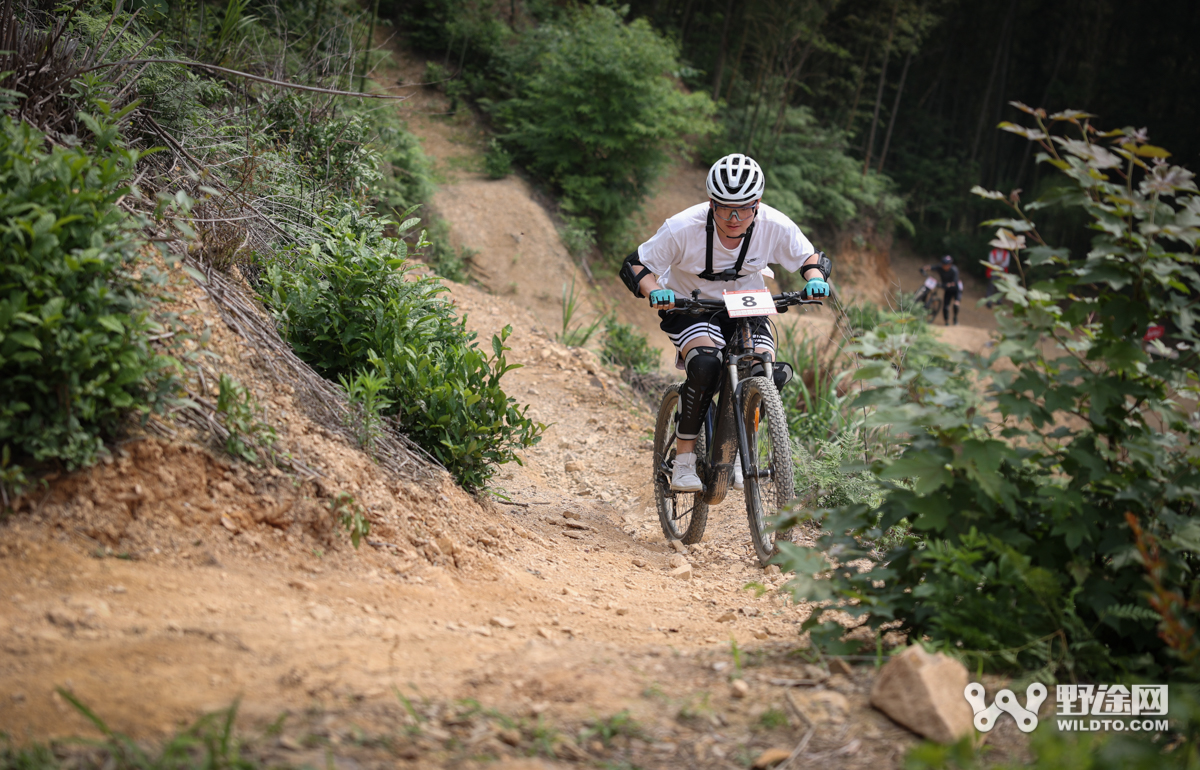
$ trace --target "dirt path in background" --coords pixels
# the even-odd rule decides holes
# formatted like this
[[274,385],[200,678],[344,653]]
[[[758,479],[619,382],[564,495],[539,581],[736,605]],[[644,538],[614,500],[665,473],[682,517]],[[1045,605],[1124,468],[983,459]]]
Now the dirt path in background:
[[[90,705],[116,729],[152,739],[239,698],[250,753],[276,764],[340,767],[554,767],[745,768],[765,749],[791,750],[806,739],[796,767],[892,768],[916,739],[866,703],[875,668],[871,662],[828,665],[803,656],[797,627],[811,612],[778,590],[784,577],[761,570],[750,550],[742,498],[736,491],[712,512],[704,542],[678,555],[665,542],[654,512],[650,483],[651,413],[592,353],[557,345],[559,279],[575,269],[529,185],[514,177],[494,183],[471,169],[481,145],[472,124],[435,117],[438,95],[420,91],[407,117],[446,178],[435,203],[459,242],[478,249],[483,288],[452,285],[452,298],[484,342],[507,323],[514,327],[506,389],[548,427],[542,442],[495,479],[508,503],[470,497],[444,478],[419,485],[391,480],[356,448],[306,421],[287,393],[259,376],[264,365],[219,318],[194,286],[188,294],[226,367],[254,386],[280,427],[282,446],[325,474],[313,482],[230,463],[219,454],[150,438],[120,447],[113,463],[58,480],[0,527],[0,728],[20,738],[88,734],[90,727],[54,690],[65,687]],[[353,493],[372,518],[372,544],[355,551],[329,524],[328,502],[338,490]],[[695,174],[681,173],[650,206],[655,218],[694,196]],[[1008,721],[989,735],[1005,752],[1021,750],[1015,726]],[[651,314],[614,297],[602,282],[598,297],[637,319]],[[690,580],[671,578],[670,565],[683,559],[692,565]],[[412,83],[419,68],[411,62],[389,74]],[[282,714],[288,714],[278,735],[261,732]]]

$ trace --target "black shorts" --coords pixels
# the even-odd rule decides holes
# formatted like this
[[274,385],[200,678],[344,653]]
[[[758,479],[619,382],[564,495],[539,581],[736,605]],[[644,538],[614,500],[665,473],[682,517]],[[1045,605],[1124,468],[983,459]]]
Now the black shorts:
[[[659,310],[660,328],[669,336],[677,351],[677,367],[681,368],[681,349],[697,337],[705,336],[714,340],[719,347],[724,347],[726,341],[736,334],[737,320],[729,317],[727,311],[723,310],[704,315],[696,315]],[[766,347],[774,354],[775,347],[773,336],[766,316],[756,316],[749,319],[752,336],[755,347]]]
[[961,291],[956,285],[951,287],[944,287],[944,302],[949,303],[949,302],[961,299]]

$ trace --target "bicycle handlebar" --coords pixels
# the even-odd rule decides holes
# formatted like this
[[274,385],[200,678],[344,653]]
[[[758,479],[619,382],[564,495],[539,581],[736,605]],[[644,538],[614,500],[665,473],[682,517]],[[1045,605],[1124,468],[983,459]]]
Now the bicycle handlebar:
[[[723,300],[711,300],[677,296],[675,300],[675,306],[672,312],[676,311],[692,314],[699,314],[703,312],[724,310],[726,306]],[[784,309],[791,306],[802,305],[813,305],[824,306],[820,300],[806,298],[804,291],[788,292],[771,296],[777,309]]]

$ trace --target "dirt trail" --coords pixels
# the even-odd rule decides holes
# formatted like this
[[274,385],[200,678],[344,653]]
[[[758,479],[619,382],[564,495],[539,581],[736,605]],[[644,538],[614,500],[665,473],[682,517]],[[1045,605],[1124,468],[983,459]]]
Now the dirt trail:
[[[146,437],[120,446],[112,462],[56,480],[0,526],[0,727],[29,739],[89,733],[90,727],[54,690],[62,686],[90,704],[117,730],[152,739],[238,699],[253,753],[272,762],[350,767],[552,767],[626,761],[644,768],[745,767],[765,748],[791,749],[808,734],[799,763],[834,768],[893,767],[916,738],[866,704],[875,666],[814,667],[796,655],[797,627],[810,613],[777,591],[784,577],[761,570],[750,550],[743,501],[737,492],[712,511],[705,540],[682,555],[693,567],[690,581],[669,577],[672,552],[659,529],[650,489],[651,412],[592,353],[556,344],[557,296],[541,297],[531,282],[506,295],[503,282],[541,263],[562,275],[571,266],[546,215],[520,179],[492,182],[453,167],[452,158],[471,158],[435,118],[415,112],[409,120],[449,176],[436,203],[462,242],[478,249],[489,292],[452,284],[452,298],[484,341],[507,323],[514,327],[506,389],[549,426],[541,443],[495,480],[509,502],[470,497],[443,476],[421,484],[392,480],[355,447],[304,418],[302,407],[263,376],[245,342],[223,325],[196,286],[185,290],[226,369],[252,385],[280,423],[281,445],[324,475],[307,480],[232,462],[205,448]],[[339,490],[356,495],[372,522],[371,544],[355,551],[333,525],[328,503]],[[489,226],[498,209],[525,222],[498,230]],[[278,736],[260,732],[284,712],[290,715]],[[990,740],[1004,746],[1011,742],[999,728]]]
[[[260,749],[286,762],[315,764],[354,734],[405,736],[398,754],[432,766],[455,766],[474,754],[515,755],[538,750],[529,737],[504,744],[497,723],[464,744],[451,712],[437,706],[469,698],[514,720],[537,720],[574,733],[585,723],[627,710],[644,732],[626,751],[648,767],[725,767],[729,758],[796,743],[799,726],[784,697],[807,704],[823,729],[811,738],[810,753],[846,750],[832,766],[861,767],[890,761],[914,738],[865,705],[872,667],[833,677],[817,691],[789,686],[808,675],[790,655],[807,610],[774,591],[783,578],[762,572],[748,548],[744,510],[736,493],[712,514],[705,541],[687,554],[695,576],[685,581],[668,576],[671,556],[652,511],[647,464],[650,415],[589,352],[566,349],[533,328],[538,322],[525,308],[469,287],[453,286],[455,302],[481,336],[513,323],[512,360],[525,365],[506,378],[510,392],[532,404],[532,416],[551,425],[540,445],[526,453],[526,467],[507,466],[498,481],[514,505],[471,498],[450,485],[392,485],[387,509],[372,503],[374,543],[356,552],[337,533],[311,533],[299,521],[271,524],[271,493],[241,494],[276,476],[152,439],[127,444],[113,463],[54,482],[49,494],[0,527],[0,646],[0,725],[32,737],[87,733],[89,727],[53,690],[63,686],[100,710],[113,728],[141,736],[160,736],[199,714],[241,700],[247,724],[266,724],[286,710],[294,715],[283,738]],[[294,439],[321,442],[305,455],[329,475],[321,484],[375,503],[390,491],[357,449],[312,430]],[[731,639],[745,652],[747,694],[731,689]],[[561,760],[600,760],[612,750],[586,744],[554,751]],[[413,725],[397,690],[443,720]],[[759,596],[742,588],[752,581],[767,589]]]

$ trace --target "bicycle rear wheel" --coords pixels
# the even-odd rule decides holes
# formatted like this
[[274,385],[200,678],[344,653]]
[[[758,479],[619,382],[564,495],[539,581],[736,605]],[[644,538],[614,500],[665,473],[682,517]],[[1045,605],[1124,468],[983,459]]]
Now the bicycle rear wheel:
[[746,474],[744,481],[744,494],[752,542],[760,563],[765,567],[778,551],[776,545],[777,539],[787,539],[789,533],[785,531],[772,533],[767,526],[767,518],[776,515],[794,496],[794,469],[787,423],[780,397],[772,382],[764,377],[753,377],[743,382],[742,416],[746,430],[750,462],[761,475]]
[[[707,522],[708,504],[702,501],[702,493],[673,492],[669,487],[676,452],[675,435],[681,384],[675,384],[668,387],[664,393],[656,424],[653,459],[653,477],[655,501],[662,531],[668,539],[681,541],[687,545],[701,541]],[[701,430],[695,449],[698,460],[703,461],[705,457],[705,435]],[[701,479],[705,478],[707,474],[700,472]]]

